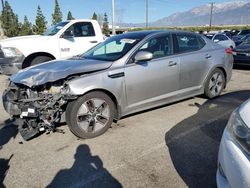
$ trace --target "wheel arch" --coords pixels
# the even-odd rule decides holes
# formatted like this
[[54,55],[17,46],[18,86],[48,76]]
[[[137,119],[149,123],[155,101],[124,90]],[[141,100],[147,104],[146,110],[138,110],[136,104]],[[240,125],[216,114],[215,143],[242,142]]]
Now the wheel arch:
[[217,67],[215,67],[214,70],[217,68],[221,70],[223,73],[225,77],[225,82],[226,80],[225,85],[226,88],[227,80],[227,74],[225,68],[221,66]]
[[222,66],[216,66],[211,69],[210,70],[206,76],[204,81],[204,85],[209,77],[209,74],[210,76],[212,72],[216,69],[218,69],[222,71],[225,77],[225,80],[227,80],[227,74],[225,68]]
[[99,89],[94,89],[90,90],[83,94],[84,95],[88,94],[87,93],[99,91],[100,92],[102,92],[109,96],[114,103],[115,107],[115,114],[114,116],[115,120],[119,120],[121,117],[121,109],[116,96],[111,92],[105,89],[97,88]]
[[56,59],[53,55],[47,52],[37,52],[33,53],[27,56],[24,60],[22,66],[22,68],[26,68],[26,67],[30,66],[31,61],[35,58],[39,56],[45,56],[49,57],[53,59]]

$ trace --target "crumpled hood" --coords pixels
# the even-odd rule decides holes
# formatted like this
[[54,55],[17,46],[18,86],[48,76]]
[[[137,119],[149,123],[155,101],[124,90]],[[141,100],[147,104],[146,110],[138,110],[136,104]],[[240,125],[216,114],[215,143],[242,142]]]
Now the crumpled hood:
[[41,64],[30,67],[27,68],[20,71],[16,74],[11,76],[10,79],[12,82],[25,85],[29,87],[38,86],[38,85],[42,85],[48,82],[53,82],[74,74],[84,73],[102,70],[107,69],[112,65],[112,62],[95,60],[85,59],[81,59],[77,59],[61,60],[57,60],[51,61]]

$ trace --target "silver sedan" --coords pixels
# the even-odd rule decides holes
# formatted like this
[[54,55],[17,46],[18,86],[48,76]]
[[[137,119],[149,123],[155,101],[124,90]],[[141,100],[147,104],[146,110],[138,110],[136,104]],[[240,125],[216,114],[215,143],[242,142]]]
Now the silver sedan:
[[71,131],[77,136],[83,138],[92,138],[103,134],[111,125],[114,120],[118,120],[123,116],[140,111],[197,95],[204,94],[209,98],[218,97],[231,77],[233,62],[232,50],[218,45],[202,36],[194,33],[181,31],[143,31],[129,33],[112,37],[82,55],[66,60],[53,61],[35,66],[22,70],[10,78],[10,84],[3,96],[3,102],[6,110],[18,122],[22,136],[27,140],[42,131],[55,131],[58,123],[66,120]]

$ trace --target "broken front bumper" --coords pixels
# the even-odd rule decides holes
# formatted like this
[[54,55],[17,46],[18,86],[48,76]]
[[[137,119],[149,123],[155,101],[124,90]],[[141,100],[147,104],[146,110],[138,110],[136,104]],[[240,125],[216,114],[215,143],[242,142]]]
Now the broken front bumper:
[[18,116],[22,118],[23,117],[38,117],[38,110],[33,106],[29,104],[23,104],[21,105],[11,101],[14,101],[18,97],[14,91],[10,90],[5,90],[3,93],[2,97],[3,103],[4,108],[6,112],[7,112],[12,116]]
[[21,114],[21,110],[17,104],[10,102],[12,100],[11,97],[12,96],[13,98],[14,94],[10,91],[6,90],[3,92],[2,99],[3,105],[6,112],[10,114],[12,116],[20,115]]
[[[14,123],[18,125],[18,128],[21,135],[24,139],[24,140],[28,140],[32,138],[39,133],[39,127],[35,124],[36,120],[39,116],[38,111],[35,107],[30,104],[23,104],[21,105],[14,102],[13,101],[17,98],[16,93],[10,90],[5,90],[2,97],[4,109],[11,115],[14,121]],[[31,122],[30,119],[34,119]]]

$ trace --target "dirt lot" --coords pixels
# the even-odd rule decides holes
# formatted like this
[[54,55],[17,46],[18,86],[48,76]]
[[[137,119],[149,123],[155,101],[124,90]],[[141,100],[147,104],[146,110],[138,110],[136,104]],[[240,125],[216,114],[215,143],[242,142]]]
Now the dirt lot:
[[[57,187],[212,187],[216,186],[215,177],[218,148],[222,133],[230,114],[237,106],[250,97],[250,70],[234,70],[232,80],[221,97],[211,100],[207,100],[201,97],[193,98],[125,118],[118,122],[105,134],[97,138],[89,140],[79,140],[68,130],[67,126],[60,127],[65,133],[44,134],[28,142],[23,141],[16,129],[8,120],[8,116],[4,111],[1,102],[0,111],[0,187]],[[0,91],[4,90],[7,77],[0,76]]]

